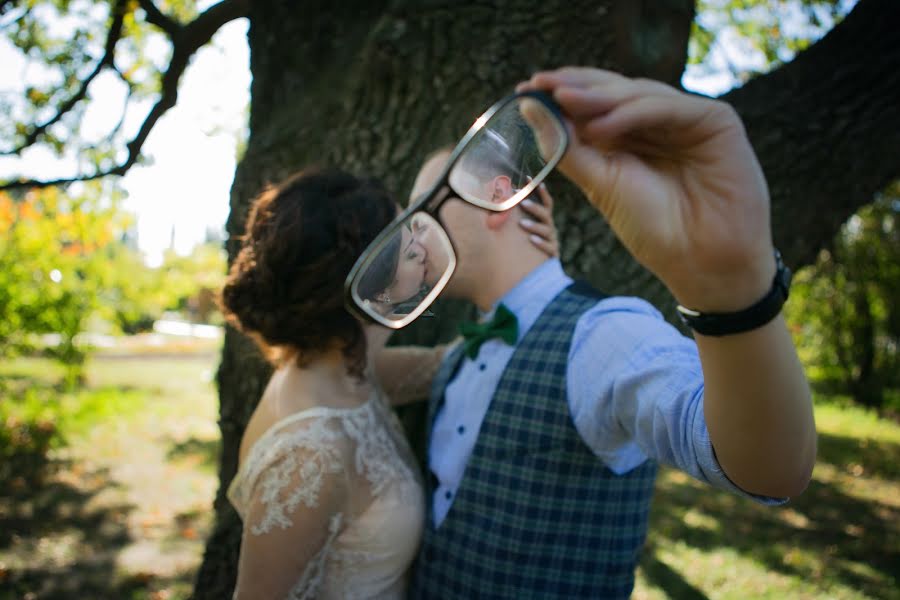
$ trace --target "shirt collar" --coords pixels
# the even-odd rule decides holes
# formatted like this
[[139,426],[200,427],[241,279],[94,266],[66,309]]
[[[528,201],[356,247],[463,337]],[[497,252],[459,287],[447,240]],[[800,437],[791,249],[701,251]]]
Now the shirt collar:
[[572,283],[572,279],[566,275],[559,260],[555,257],[547,260],[533,270],[496,302],[484,318],[489,318],[494,312],[501,302],[517,316],[519,331],[519,340],[521,340],[547,305],[561,292]]

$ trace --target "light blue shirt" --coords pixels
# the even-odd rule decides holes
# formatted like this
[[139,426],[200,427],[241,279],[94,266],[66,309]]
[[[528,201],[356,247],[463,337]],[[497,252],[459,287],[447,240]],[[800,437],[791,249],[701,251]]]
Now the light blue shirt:
[[[781,500],[752,496],[739,489],[725,476],[713,452],[704,416],[702,371],[696,344],[665,321],[660,313],[646,301],[632,297],[608,297],[583,314],[576,324],[570,349],[567,376],[568,402],[574,425],[585,442],[605,465],[617,474],[625,473],[650,458],[676,467],[711,485],[773,504]],[[451,506],[495,390],[515,348],[496,339],[484,343],[475,359],[464,358],[456,376],[446,387],[444,404],[436,417],[429,444],[429,466],[438,481],[433,496],[433,513],[436,527],[444,520]],[[520,342],[552,299],[572,283],[557,259],[548,260],[528,275],[499,300],[518,317]]]

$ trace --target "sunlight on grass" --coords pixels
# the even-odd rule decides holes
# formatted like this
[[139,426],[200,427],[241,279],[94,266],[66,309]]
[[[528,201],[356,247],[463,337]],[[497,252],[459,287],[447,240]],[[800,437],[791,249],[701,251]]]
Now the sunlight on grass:
[[854,406],[832,399],[816,403],[816,418],[819,431],[819,459],[808,491],[781,507],[768,507],[722,492],[713,491],[678,471],[662,468],[651,515],[651,528],[633,596],[640,600],[656,600],[660,598],[717,599],[900,599],[900,452],[900,425]]
[[[0,373],[19,411],[44,412],[64,434],[68,445],[53,452],[59,470],[38,492],[25,488],[18,497],[0,498],[0,517],[20,529],[0,531],[0,573],[18,573],[15,591],[38,589],[48,578],[79,590],[80,597],[187,598],[211,523],[219,440],[214,372],[219,358],[213,353],[190,353],[177,358],[158,351],[150,357],[118,356],[95,357],[88,363],[86,387],[75,392],[58,392],[62,371],[46,360],[22,359],[0,365]],[[819,455],[812,483],[804,494],[779,507],[767,507],[728,493],[713,491],[681,472],[662,468],[651,515],[651,526],[634,593],[635,600],[686,599],[900,599],[900,425],[838,399],[818,400]]]
[[39,494],[24,487],[8,499],[0,492],[0,520],[13,526],[8,537],[0,532],[0,588],[9,583],[16,599],[35,589],[78,589],[77,597],[166,598],[188,598],[212,518],[211,504],[217,487],[216,464],[218,454],[217,399],[213,378],[219,356],[211,352],[171,356],[161,352],[148,357],[124,356],[96,356],[87,363],[85,387],[73,392],[60,391],[61,372],[52,362],[39,359],[19,359],[0,366],[0,374],[8,390],[8,401],[20,415],[29,410],[51,420],[63,436],[65,445],[52,452],[53,468]]
[[851,434],[855,437],[874,440],[880,442],[888,442],[900,444],[900,425],[887,419],[880,419],[875,411],[869,410],[850,404],[849,400],[839,398],[829,401],[823,400],[817,400],[815,411],[817,428],[819,432],[835,433],[845,435]]

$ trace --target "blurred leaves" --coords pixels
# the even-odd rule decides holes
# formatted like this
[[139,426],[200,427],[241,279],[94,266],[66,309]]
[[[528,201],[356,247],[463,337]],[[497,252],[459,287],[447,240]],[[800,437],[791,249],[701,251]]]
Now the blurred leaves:
[[788,306],[788,314],[804,362],[809,367],[813,379],[828,385],[834,391],[849,394],[857,403],[877,409],[900,410],[900,404],[893,406],[891,399],[900,385],[900,182],[895,182],[876,198],[874,202],[853,216],[844,226],[836,238],[833,250],[821,252],[815,264],[797,273]]
[[793,59],[794,56],[833,28],[855,6],[856,0],[699,0],[689,48],[689,64],[702,65],[704,72],[711,73],[727,68],[738,81],[746,81],[757,73],[774,68]]
[[17,196],[0,193],[0,358],[32,351],[41,345],[41,336],[58,337],[58,343],[49,345],[45,350],[69,368],[71,383],[78,383],[86,349],[76,338],[91,323],[102,323],[106,332],[132,333],[148,328],[167,310],[183,310],[202,320],[215,319],[214,293],[224,280],[226,259],[221,244],[214,241],[197,247],[189,257],[169,252],[159,269],[147,266],[134,244],[132,216],[121,209],[121,192],[111,183],[91,182],[70,187],[71,193],[59,188],[36,189]]
[[[0,121],[0,153],[17,154],[35,144],[51,150],[58,156],[76,157],[87,151],[104,157],[115,156],[135,133],[150,105],[160,94],[162,73],[168,65],[172,49],[171,39],[147,22],[145,13],[134,0],[122,3],[117,0],[24,0],[13,7],[5,5],[0,17],[0,33],[20,54],[20,88],[2,92],[2,106],[11,118]],[[196,1],[192,0],[159,2],[159,7],[176,21],[188,21],[197,15]],[[112,115],[90,115],[90,103],[98,93],[114,99],[113,105],[122,106],[118,124],[106,124]],[[113,12],[119,5],[124,12],[119,29],[114,26]],[[96,163],[102,169],[113,164],[109,159]]]
[[109,194],[102,200],[100,183],[83,185],[82,194],[70,195],[57,188],[30,191],[16,198],[9,194],[0,194],[0,356],[15,354],[31,347],[36,334],[58,334],[61,342],[54,348],[58,359],[72,369],[72,377],[77,379],[84,354],[75,344],[75,336],[82,331],[87,318],[99,305],[100,290],[105,281],[103,252],[129,225],[127,217],[117,209],[117,195]]

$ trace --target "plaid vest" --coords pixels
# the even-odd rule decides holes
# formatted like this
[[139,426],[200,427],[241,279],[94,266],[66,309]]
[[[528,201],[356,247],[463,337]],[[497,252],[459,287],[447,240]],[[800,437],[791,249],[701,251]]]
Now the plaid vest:
[[[449,513],[437,530],[429,516],[410,588],[410,597],[419,599],[530,598],[627,598],[631,595],[639,553],[645,539],[656,470],[651,460],[620,477],[604,466],[583,441],[574,426],[567,402],[566,371],[572,336],[578,319],[603,296],[579,281],[552,300],[516,348],[497,387]],[[444,399],[444,389],[462,362],[460,347],[448,356],[435,379],[429,410],[429,430]],[[426,490],[430,501],[434,486],[430,480]]]

